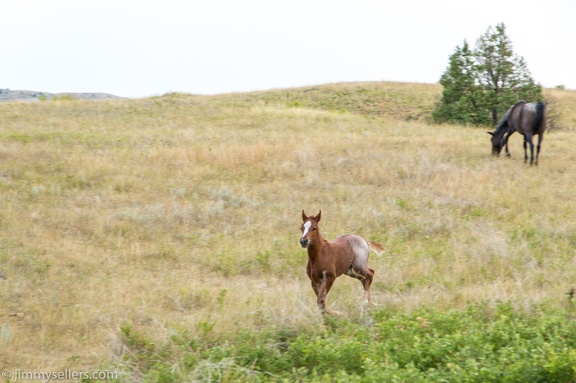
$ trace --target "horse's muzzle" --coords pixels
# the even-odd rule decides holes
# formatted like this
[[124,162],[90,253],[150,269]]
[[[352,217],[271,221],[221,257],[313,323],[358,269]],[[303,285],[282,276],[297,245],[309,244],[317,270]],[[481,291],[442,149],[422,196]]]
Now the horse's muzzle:
[[306,248],[309,244],[309,240],[306,238],[301,238],[300,241],[301,246],[304,248]]

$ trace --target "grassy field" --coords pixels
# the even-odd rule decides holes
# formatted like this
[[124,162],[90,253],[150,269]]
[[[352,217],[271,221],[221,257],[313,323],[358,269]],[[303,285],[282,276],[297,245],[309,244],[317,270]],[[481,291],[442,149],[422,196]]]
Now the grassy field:
[[[356,83],[218,96],[171,94],[147,99],[92,102],[67,100],[0,104],[0,345],[0,366],[4,369],[57,371],[109,369],[122,372],[122,381],[167,380],[319,380],[330,370],[315,370],[305,351],[292,355],[296,363],[261,365],[264,356],[256,353],[253,359],[238,345],[269,346],[268,353],[325,346],[325,342],[359,339],[351,349],[372,339],[371,347],[381,347],[380,337],[394,337],[394,329],[441,330],[441,322],[455,323],[451,329],[461,334],[485,322],[506,325],[503,315],[529,327],[532,320],[548,326],[574,315],[568,293],[576,284],[576,169],[576,91],[550,90],[559,127],[545,135],[538,168],[524,165],[521,136],[511,136],[511,158],[492,158],[486,129],[431,125],[426,120],[442,88],[437,85],[389,83]],[[302,208],[311,214],[323,209],[322,232],[327,240],[344,233],[355,233],[385,245],[387,254],[369,260],[376,272],[372,291],[379,308],[366,313],[361,308],[362,285],[350,278],[339,278],[327,299],[331,307],[345,314],[342,318],[322,320],[305,273],[306,253],[298,244]],[[384,360],[353,357],[375,376],[376,366]],[[570,345],[563,334],[558,348]],[[277,368],[289,375],[265,372]],[[449,369],[449,362],[433,365]],[[569,352],[563,360],[576,360]]]

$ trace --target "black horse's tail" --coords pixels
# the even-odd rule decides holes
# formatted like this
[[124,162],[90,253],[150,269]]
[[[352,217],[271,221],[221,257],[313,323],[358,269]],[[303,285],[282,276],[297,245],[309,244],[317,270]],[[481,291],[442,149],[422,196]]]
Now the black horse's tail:
[[536,133],[536,132],[540,132],[540,128],[543,123],[544,117],[545,108],[545,104],[542,102],[538,102],[536,105],[536,113],[532,126],[532,131]]

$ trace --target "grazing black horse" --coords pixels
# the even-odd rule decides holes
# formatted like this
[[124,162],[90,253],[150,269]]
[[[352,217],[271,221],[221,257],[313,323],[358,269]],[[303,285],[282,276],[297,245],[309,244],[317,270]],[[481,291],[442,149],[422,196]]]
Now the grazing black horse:
[[[546,126],[546,108],[543,102],[531,103],[527,103],[523,100],[519,101],[507,111],[497,125],[494,132],[488,132],[492,137],[492,154],[498,156],[505,145],[506,156],[510,156],[508,149],[508,139],[516,130],[524,136],[525,163],[528,159],[527,152],[527,144],[529,144],[531,153],[530,162],[530,166],[534,163],[538,166],[538,158],[540,151],[541,144]],[[535,162],[534,159],[534,151],[533,136],[539,135]]]

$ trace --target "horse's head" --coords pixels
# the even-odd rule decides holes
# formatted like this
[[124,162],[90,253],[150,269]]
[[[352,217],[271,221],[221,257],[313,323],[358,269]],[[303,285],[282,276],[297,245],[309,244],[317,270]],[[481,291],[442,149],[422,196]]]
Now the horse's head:
[[493,132],[486,132],[491,135],[492,149],[492,155],[497,156],[499,156],[503,147],[503,141],[504,134],[500,135],[496,134]]
[[303,209],[302,214],[303,223],[301,227],[302,235],[300,239],[300,243],[303,248],[306,248],[315,241],[318,235],[319,235],[318,224],[321,218],[321,209],[316,216],[307,216]]

